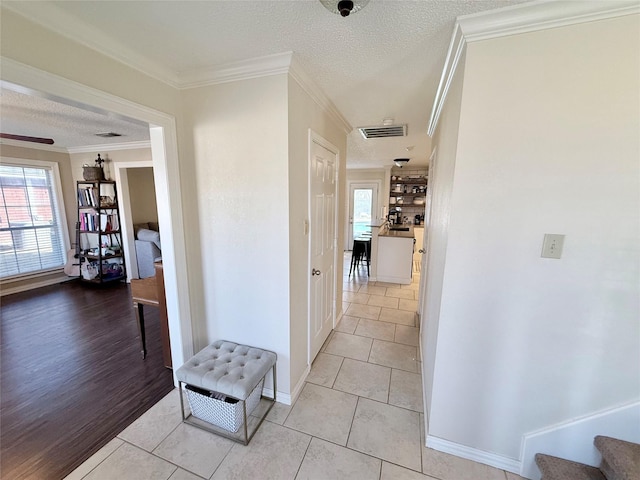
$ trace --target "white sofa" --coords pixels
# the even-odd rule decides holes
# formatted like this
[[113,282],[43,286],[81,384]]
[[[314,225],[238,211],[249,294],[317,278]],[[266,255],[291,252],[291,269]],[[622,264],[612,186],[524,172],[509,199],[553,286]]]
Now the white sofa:
[[154,222],[134,224],[135,240],[135,248],[137,260],[139,278],[145,278],[155,276],[155,270],[154,263],[162,260],[161,245],[159,233],[158,224]]

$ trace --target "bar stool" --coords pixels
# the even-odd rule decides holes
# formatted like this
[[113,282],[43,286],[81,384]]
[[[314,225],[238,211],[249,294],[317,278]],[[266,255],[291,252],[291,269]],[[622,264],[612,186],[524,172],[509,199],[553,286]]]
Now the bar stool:
[[369,276],[370,261],[371,249],[371,238],[365,237],[358,237],[354,239],[352,251],[352,255],[350,268],[349,275],[350,276],[353,270],[358,268],[362,260],[366,261],[367,269],[367,275]]

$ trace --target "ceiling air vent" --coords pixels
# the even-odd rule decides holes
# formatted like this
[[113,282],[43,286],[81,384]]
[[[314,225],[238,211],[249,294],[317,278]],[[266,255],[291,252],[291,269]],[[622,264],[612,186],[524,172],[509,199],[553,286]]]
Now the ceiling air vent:
[[402,137],[407,135],[407,125],[406,124],[402,125],[386,125],[366,127],[359,127],[358,129],[362,135],[366,139],[377,138],[398,137]]
[[118,137],[123,135],[118,133],[112,132],[104,132],[100,133],[97,133],[94,135],[105,138]]

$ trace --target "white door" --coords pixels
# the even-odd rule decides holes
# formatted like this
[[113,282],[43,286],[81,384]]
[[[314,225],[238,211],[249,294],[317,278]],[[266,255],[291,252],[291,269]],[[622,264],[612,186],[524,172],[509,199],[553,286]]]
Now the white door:
[[333,327],[335,315],[335,259],[336,237],[336,195],[337,149],[316,135],[310,134],[310,263],[309,316],[309,364],[313,361]]
[[421,259],[418,304],[418,311],[420,315],[420,328],[422,328],[425,308],[424,301],[426,297],[426,293],[427,286],[426,282],[427,274],[427,264],[429,248],[429,232],[431,228],[431,222],[430,222],[432,210],[432,196],[435,178],[435,172],[437,157],[437,151],[434,149],[430,158],[429,163],[428,185],[426,194],[424,230],[422,248],[417,251],[421,255]]
[[366,232],[371,232],[371,223],[378,221],[377,214],[377,199],[378,185],[371,183],[351,183],[349,190],[349,220],[347,244],[346,249],[351,250],[353,243],[353,239],[361,235]]

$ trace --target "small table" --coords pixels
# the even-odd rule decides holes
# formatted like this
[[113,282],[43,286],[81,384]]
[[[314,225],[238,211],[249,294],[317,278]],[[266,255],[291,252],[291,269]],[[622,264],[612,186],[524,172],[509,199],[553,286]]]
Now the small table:
[[131,289],[133,304],[136,316],[141,342],[143,359],[146,358],[146,336],[144,320],[144,305],[150,305],[159,307],[160,323],[160,329],[162,344],[163,360],[165,367],[172,368],[172,363],[166,303],[162,262],[155,262],[155,276],[142,279],[131,279]]

